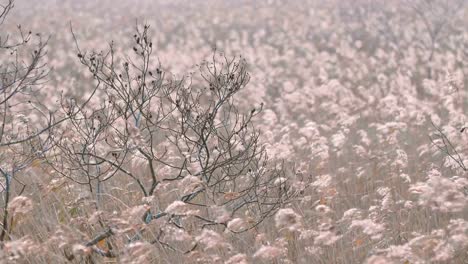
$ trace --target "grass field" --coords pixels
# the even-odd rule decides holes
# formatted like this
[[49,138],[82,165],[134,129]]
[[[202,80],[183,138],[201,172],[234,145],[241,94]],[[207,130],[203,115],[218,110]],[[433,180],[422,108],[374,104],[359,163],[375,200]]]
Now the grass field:
[[468,263],[468,133],[467,127],[468,75],[468,4],[463,0],[358,0],[354,1],[290,0],[249,1],[245,0],[132,0],[61,0],[16,0],[12,9],[8,11],[8,0],[0,0],[0,60],[0,260],[4,263],[371,263]]

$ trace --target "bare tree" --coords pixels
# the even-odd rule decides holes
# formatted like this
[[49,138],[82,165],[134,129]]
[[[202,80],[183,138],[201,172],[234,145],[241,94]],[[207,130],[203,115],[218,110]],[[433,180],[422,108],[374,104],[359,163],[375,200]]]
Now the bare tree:
[[[221,226],[225,228],[228,223],[216,219],[209,209],[214,206],[226,208],[231,218],[248,212],[252,219],[246,227],[234,232],[243,232],[255,227],[294,197],[296,193],[285,177],[285,171],[281,165],[270,164],[267,154],[259,139],[260,134],[251,120],[262,110],[263,105],[243,112],[236,105],[235,94],[249,83],[246,61],[241,58],[228,59],[215,53],[210,61],[205,61],[198,67],[199,76],[190,75],[181,79],[169,78],[152,56],[153,45],[148,34],[149,26],[141,28],[137,27],[132,53],[124,56],[116,52],[114,42],[106,52],[84,52],[77,46],[79,60],[92,74],[97,84],[100,101],[79,110],[77,114],[70,117],[67,127],[70,136],[65,136],[55,141],[54,155],[48,161],[58,174],[88,188],[99,200],[102,184],[116,177],[120,179],[124,176],[132,181],[143,197],[157,197],[162,208],[167,207],[175,202],[197,209],[198,213],[192,217],[199,227]],[[166,218],[166,223],[184,229],[186,224],[180,221],[181,214],[166,209],[154,212],[149,209],[142,217],[142,222],[149,223],[155,219]],[[157,187],[167,183],[178,183],[180,187],[177,193],[162,193]],[[63,100],[62,104],[64,113],[76,112],[75,102]],[[112,226],[104,223],[106,231],[97,237],[113,236]],[[153,243],[164,243],[161,231]]]
[[[46,64],[42,62],[46,52],[45,48],[47,43],[39,35],[33,36],[31,32],[25,32],[19,24],[16,35],[12,36],[6,33],[0,35],[0,138],[0,173],[3,178],[1,182],[1,190],[3,197],[3,206],[2,227],[0,235],[0,241],[7,239],[11,230],[9,223],[13,216],[9,216],[9,203],[14,195],[20,195],[27,186],[16,177],[18,172],[28,167],[50,149],[52,141],[50,130],[54,121],[53,114],[49,112],[37,98],[39,90],[48,73]],[[13,7],[13,1],[10,0],[0,6],[0,29],[4,32],[6,18]],[[16,182],[20,188],[12,188]],[[38,124],[46,124],[42,128]]]
[[[19,24],[15,36],[5,33],[0,35],[0,57],[1,61],[0,68],[0,173],[4,180],[0,182],[4,203],[3,207],[2,226],[0,241],[7,239],[11,229],[8,223],[13,220],[9,213],[8,207],[13,195],[21,195],[27,186],[18,176],[19,172],[33,166],[37,166],[43,162],[47,153],[53,146],[56,137],[55,130],[67,120],[79,113],[80,109],[84,108],[93,96],[94,92],[79,105],[75,105],[76,111],[68,113],[68,115],[58,116],[56,112],[51,111],[50,104],[42,90],[49,74],[49,70],[44,60],[47,53],[46,48],[49,39],[44,40],[40,33],[34,34],[30,31],[25,31]],[[0,6],[0,30],[6,28],[5,20],[14,6],[14,0],[9,0],[4,4]],[[13,183],[17,183],[18,188],[14,187]]]
[[[452,142],[447,135],[440,126],[438,126],[431,121],[432,126],[436,130],[429,137],[432,145],[442,154],[446,156],[450,161],[457,165],[456,166],[464,171],[468,170],[465,164],[462,153],[460,153],[459,147]],[[466,128],[465,126],[460,129],[460,133],[464,133]]]

